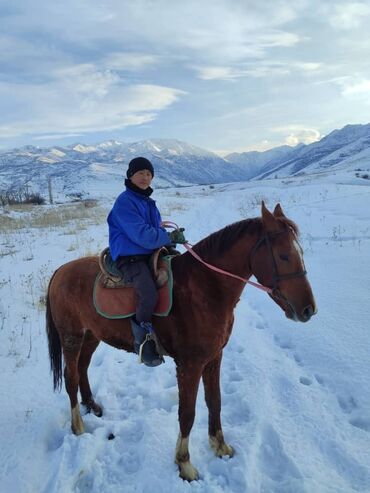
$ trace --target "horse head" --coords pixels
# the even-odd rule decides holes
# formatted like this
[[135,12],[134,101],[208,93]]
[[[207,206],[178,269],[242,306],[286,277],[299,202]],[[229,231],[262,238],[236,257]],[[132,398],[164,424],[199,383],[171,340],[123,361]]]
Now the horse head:
[[298,229],[295,223],[286,217],[280,205],[277,204],[272,214],[262,201],[262,234],[251,253],[250,262],[252,273],[260,283],[272,289],[270,296],[282,309],[288,318],[296,321],[307,322],[317,311],[316,305],[310,284],[307,278],[302,249],[298,240]]

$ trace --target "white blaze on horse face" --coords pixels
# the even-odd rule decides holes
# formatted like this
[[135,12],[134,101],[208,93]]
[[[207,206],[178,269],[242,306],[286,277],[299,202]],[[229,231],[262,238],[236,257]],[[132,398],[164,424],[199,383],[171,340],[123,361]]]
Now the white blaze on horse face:
[[302,270],[305,270],[305,267],[303,257],[303,251],[299,243],[296,238],[294,238],[293,243],[293,245],[300,260]]

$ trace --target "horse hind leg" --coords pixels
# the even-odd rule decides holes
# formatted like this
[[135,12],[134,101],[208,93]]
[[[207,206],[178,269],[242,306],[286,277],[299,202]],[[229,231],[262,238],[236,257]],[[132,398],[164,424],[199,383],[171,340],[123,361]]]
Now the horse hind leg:
[[93,412],[96,416],[101,417],[103,413],[102,407],[96,403],[93,397],[90,386],[88,376],[88,368],[93,354],[99,344],[99,340],[95,338],[91,332],[87,331],[85,334],[78,362],[79,380],[79,384],[82,401],[81,403],[85,406],[88,412]]
[[65,365],[64,375],[66,390],[70,399],[71,409],[71,427],[74,434],[79,435],[84,433],[84,424],[80,412],[78,400],[79,373],[78,366],[78,362],[84,334],[76,336],[71,334],[63,336],[62,341],[63,350]]
[[221,416],[220,418],[221,408],[220,381],[220,370],[222,355],[222,350],[217,357],[208,363],[204,369],[202,376],[204,385],[205,394],[205,398],[209,413],[209,443],[216,456],[221,457],[227,455],[231,457],[234,455],[234,449],[225,443],[221,423]]
[[189,447],[189,437],[195,416],[195,406],[199,383],[202,371],[202,368],[191,365],[182,365],[177,367],[177,374],[179,393],[179,415],[180,433],[177,441],[175,457],[175,461],[179,468],[180,477],[188,481],[196,480],[200,477],[197,470],[192,464],[190,460]]

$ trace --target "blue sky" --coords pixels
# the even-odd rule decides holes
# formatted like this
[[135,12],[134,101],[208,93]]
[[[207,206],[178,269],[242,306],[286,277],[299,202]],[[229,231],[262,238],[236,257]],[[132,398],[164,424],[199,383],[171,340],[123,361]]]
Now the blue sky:
[[0,148],[30,144],[44,146],[71,144],[75,142],[95,143],[110,139],[130,142],[151,138],[176,138],[219,153],[263,150],[279,145],[313,142],[333,130],[349,123],[370,123],[370,2],[362,1],[266,0],[262,1],[218,0],[209,1],[145,0],[126,1],[66,0],[62,2],[46,2],[39,0],[6,1],[0,4]]

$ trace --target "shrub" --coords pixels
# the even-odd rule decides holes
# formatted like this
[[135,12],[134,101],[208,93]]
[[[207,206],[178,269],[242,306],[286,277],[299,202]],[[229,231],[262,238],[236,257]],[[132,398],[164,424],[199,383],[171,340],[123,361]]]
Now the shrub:
[[45,204],[45,199],[38,193],[30,192],[27,187],[23,187],[15,190],[10,190],[0,191],[0,205],[4,206],[5,205],[25,204],[29,204],[40,205]]

